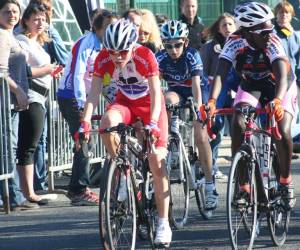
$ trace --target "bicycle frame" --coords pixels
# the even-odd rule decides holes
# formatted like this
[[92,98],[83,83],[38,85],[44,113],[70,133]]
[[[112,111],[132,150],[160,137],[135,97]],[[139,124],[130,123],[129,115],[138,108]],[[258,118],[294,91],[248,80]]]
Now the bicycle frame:
[[[252,156],[257,160],[258,166],[252,166],[258,168],[260,175],[257,174],[258,179],[258,183],[264,188],[264,200],[268,202],[268,183],[269,173],[271,170],[270,158],[272,149],[272,136],[278,139],[282,138],[281,137],[274,116],[269,114],[266,109],[257,109],[253,107],[249,106],[246,106],[235,109],[229,108],[221,109],[217,109],[215,113],[220,115],[223,114],[232,114],[237,111],[243,115],[245,119],[246,131],[245,129],[242,145],[246,145],[251,147]],[[255,115],[260,115],[263,114],[268,114],[266,129],[259,128],[255,122]],[[255,143],[254,135],[257,135],[259,139],[259,143],[257,146]]]
[[[138,222],[137,225],[147,225],[147,228],[150,228],[148,232],[150,234],[151,244],[153,244],[153,232],[152,225],[150,225],[150,221],[152,221],[154,217],[151,213],[154,207],[152,203],[154,190],[148,190],[151,188],[150,171],[147,160],[147,156],[149,152],[153,149],[149,131],[145,129],[145,135],[143,143],[143,147],[139,144],[137,138],[131,136],[130,132],[134,130],[134,127],[129,126],[122,123],[116,126],[98,131],[101,133],[105,133],[116,132],[120,135],[120,143],[118,148],[117,155],[113,160],[122,163],[117,165],[122,169],[120,175],[124,174],[126,181],[126,187],[127,197],[130,197],[130,193],[133,193],[134,200],[128,199],[129,203],[129,208],[135,205],[137,213]],[[130,163],[130,153],[134,155],[137,159],[141,160],[142,164],[142,168],[141,169],[134,165]],[[143,177],[143,182],[138,182],[136,177],[138,173],[142,173]],[[142,187],[139,185],[144,182]],[[120,180],[119,185],[120,189],[121,182]],[[131,204],[134,202],[136,204]]]
[[[183,109],[185,110],[184,115],[187,116],[186,113],[186,109],[189,109],[190,113],[190,116],[192,112],[192,116],[195,117],[195,112],[193,109],[193,99],[189,98],[187,103],[183,105],[167,105],[167,109],[172,112],[171,116],[171,120],[174,116],[176,116],[178,120],[177,121],[179,126],[183,129],[185,134],[188,134],[188,130],[189,131],[193,132],[188,136],[188,141],[189,142],[185,143],[179,129],[174,131],[171,126],[171,134],[175,135],[175,136],[179,141],[181,147],[180,147],[182,152],[179,152],[179,160],[180,178],[184,180],[184,173],[182,157],[184,157],[185,161],[187,165],[187,169],[190,180],[193,186],[191,188],[196,189],[201,185],[196,182],[195,174],[192,170],[189,157],[190,156],[186,149],[187,147],[191,147],[195,148],[194,141],[193,124],[189,123],[191,122],[186,122],[181,119],[180,118],[178,113],[179,109]],[[166,160],[170,161],[170,158]]]

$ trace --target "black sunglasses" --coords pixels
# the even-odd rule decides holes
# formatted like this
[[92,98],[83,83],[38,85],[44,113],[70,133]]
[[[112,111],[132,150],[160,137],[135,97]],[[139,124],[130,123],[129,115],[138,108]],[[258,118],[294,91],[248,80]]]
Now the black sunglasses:
[[178,49],[182,47],[184,43],[181,42],[179,43],[172,44],[168,43],[164,43],[165,50],[166,49],[174,49],[172,48]]

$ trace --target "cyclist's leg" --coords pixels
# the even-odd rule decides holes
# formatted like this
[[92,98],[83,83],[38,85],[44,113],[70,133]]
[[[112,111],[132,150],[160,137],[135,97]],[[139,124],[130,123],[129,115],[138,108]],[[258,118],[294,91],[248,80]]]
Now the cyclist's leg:
[[[176,104],[180,102],[181,100],[180,95],[176,92],[171,89],[169,89],[167,93],[165,95],[165,100],[166,104]],[[167,112],[168,119],[169,125],[170,127],[171,125],[171,112]]]
[[177,92],[170,90],[172,91],[168,91],[165,95],[165,100],[166,104],[176,104],[180,102],[180,97]]
[[212,182],[212,154],[208,136],[206,126],[203,127],[203,124],[197,121],[193,121],[195,138],[195,143],[197,147],[199,155],[199,159],[205,175],[206,181]]
[[291,183],[292,180],[290,171],[293,146],[291,134],[291,126],[292,120],[296,110],[297,100],[296,94],[297,92],[296,84],[294,82],[290,87],[285,96],[282,102],[282,105],[285,111],[283,120],[278,123],[279,128],[282,138],[282,139],[276,142],[276,144],[280,161],[279,166],[280,178],[279,182],[281,183],[279,188],[282,192],[282,197],[286,200],[290,207],[294,207],[296,201],[294,191],[293,185]]
[[197,121],[193,121],[195,137],[195,143],[197,147],[199,156],[199,158],[205,177],[206,182],[205,187],[205,208],[209,210],[213,210],[217,207],[218,195],[216,191],[215,185],[213,181],[212,172],[212,153],[207,132],[206,126],[203,127],[203,124]]
[[[120,102],[120,105],[119,103],[115,103],[111,105],[108,106],[107,111],[106,111],[101,119],[100,129],[103,129],[118,125],[118,124],[123,122],[126,124],[132,123],[131,122],[132,115],[130,109],[125,105]],[[118,135],[115,133],[105,133],[101,135],[101,137],[104,145],[110,156],[112,157],[116,156],[116,150],[118,145],[119,139]]]
[[[155,244],[167,244],[171,242],[172,234],[171,230],[169,226],[168,216],[169,210],[169,186],[167,174],[165,166],[165,159],[167,151],[168,129],[168,125],[167,114],[165,106],[164,98],[162,98],[161,103],[161,111],[158,122],[158,127],[160,130],[160,136],[155,143],[156,151],[149,154],[148,158],[150,167],[153,177],[154,184],[155,198],[159,219],[156,233]],[[135,116],[141,117],[141,118],[146,125],[150,122],[150,96],[149,98],[145,98],[135,106],[134,111]]]
[[[235,113],[233,116],[232,121],[231,133],[232,139],[232,143],[231,148],[232,152],[232,156],[234,156],[239,149],[242,143],[243,139],[243,134],[246,128],[245,121],[243,115],[239,113]],[[243,89],[239,88],[233,105],[236,108],[247,106],[260,107],[260,105],[258,99],[250,93],[242,90]],[[240,167],[239,175],[241,179],[240,183],[240,187],[241,191],[244,191],[248,193],[250,192],[250,188],[246,176],[247,176],[247,172],[246,166],[241,168]]]

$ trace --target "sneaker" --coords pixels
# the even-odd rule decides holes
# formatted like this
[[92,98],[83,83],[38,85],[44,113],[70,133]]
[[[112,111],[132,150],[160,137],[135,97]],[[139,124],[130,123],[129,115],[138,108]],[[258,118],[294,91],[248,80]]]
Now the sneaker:
[[219,196],[216,190],[212,190],[214,191],[206,191],[205,196],[205,209],[208,210],[215,210],[217,206],[218,200],[218,196]]
[[283,204],[289,209],[293,208],[294,207],[296,203],[296,199],[295,197],[293,184],[289,183],[291,184],[287,185],[280,184],[278,188],[279,193],[280,193]]
[[33,203],[27,200],[26,200],[19,204],[13,205],[12,206],[12,211],[19,211],[32,210],[39,209],[40,207],[37,203]]
[[154,245],[157,247],[163,247],[168,248],[170,245],[172,237],[172,232],[170,227],[169,224],[159,224],[156,230],[156,236],[154,241]]
[[95,206],[99,205],[99,196],[95,193],[91,191],[91,190],[87,188],[83,193],[76,195],[72,195],[71,200],[71,204],[74,206]]
[[124,175],[122,174],[120,179],[120,183],[119,187],[117,200],[120,202],[122,202],[126,200],[127,198],[127,190],[126,179]]
[[214,176],[215,180],[219,181],[220,182],[227,182],[228,180],[228,176],[224,174],[219,170],[217,171],[216,172]]

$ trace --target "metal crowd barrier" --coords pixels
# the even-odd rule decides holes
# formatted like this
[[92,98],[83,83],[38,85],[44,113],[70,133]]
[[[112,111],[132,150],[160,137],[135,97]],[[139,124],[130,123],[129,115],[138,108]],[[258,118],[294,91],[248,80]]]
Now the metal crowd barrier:
[[10,93],[9,86],[5,80],[5,76],[7,72],[3,70],[0,70],[0,122],[1,120],[0,132],[0,183],[2,186],[2,192],[1,194],[3,203],[4,211],[9,214],[10,210],[9,194],[8,181],[9,179],[14,177],[12,165],[14,161],[11,134],[12,136],[11,116],[11,112]]
[[[50,192],[60,192],[65,193],[65,191],[55,189],[55,172],[71,169],[73,160],[73,147],[74,143],[71,136],[70,137],[68,126],[66,122],[63,118],[59,110],[56,95],[59,83],[58,79],[53,79],[50,91],[49,98],[49,109],[48,122],[49,128],[48,137],[48,187]],[[94,143],[93,156],[90,162],[91,164],[95,163],[99,163],[104,160],[105,150],[99,135],[95,135],[93,139],[94,139]],[[104,100],[100,97],[99,105],[96,111],[97,114],[102,114],[104,110]]]

